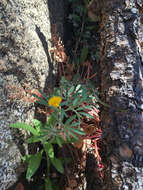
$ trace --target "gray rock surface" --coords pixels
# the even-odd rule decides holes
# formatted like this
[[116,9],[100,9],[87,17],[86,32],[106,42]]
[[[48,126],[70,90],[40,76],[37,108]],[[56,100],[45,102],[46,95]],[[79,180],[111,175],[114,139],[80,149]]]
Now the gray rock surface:
[[49,52],[51,45],[49,41],[51,37],[52,24],[56,24],[59,31],[62,35],[63,29],[63,0],[39,0],[41,1],[33,0],[2,0],[0,3],[0,190],[6,189],[15,183],[18,177],[24,170],[21,164],[21,157],[27,150],[24,140],[27,135],[26,133],[16,130],[10,129],[9,124],[17,121],[30,122],[34,115],[35,109],[33,104],[27,104],[27,102],[22,101],[16,96],[13,100],[9,96],[15,95],[19,89],[19,93],[25,95],[24,84],[28,84],[32,89],[39,88],[47,88],[54,83],[54,73],[56,73],[56,65],[52,65],[51,57]]

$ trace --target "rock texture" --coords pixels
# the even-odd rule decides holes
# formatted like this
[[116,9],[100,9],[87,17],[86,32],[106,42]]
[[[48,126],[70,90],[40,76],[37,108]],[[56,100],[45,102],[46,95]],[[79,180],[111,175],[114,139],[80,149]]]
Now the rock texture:
[[24,142],[25,133],[10,129],[9,124],[17,121],[30,122],[34,115],[35,110],[33,105],[32,105],[20,100],[23,95],[25,95],[25,86],[29,85],[31,89],[40,88],[47,88],[55,82],[54,73],[56,73],[56,65],[53,65],[49,51],[51,46],[49,41],[51,38],[51,31],[54,23],[57,25],[57,29],[61,34],[63,30],[63,0],[39,0],[41,1],[33,0],[2,0],[0,3],[0,190],[6,189],[15,183],[18,177],[23,170],[21,166],[21,157],[27,150],[26,146]]
[[106,182],[106,189],[111,189],[115,190],[119,189],[126,190],[143,190],[143,0],[109,0],[107,1],[103,1],[102,8],[101,35],[101,76],[101,82],[102,100],[110,105],[110,108],[104,107],[102,113],[102,125],[104,132],[104,140],[106,148],[105,152],[107,164],[106,173],[108,173],[105,178]]

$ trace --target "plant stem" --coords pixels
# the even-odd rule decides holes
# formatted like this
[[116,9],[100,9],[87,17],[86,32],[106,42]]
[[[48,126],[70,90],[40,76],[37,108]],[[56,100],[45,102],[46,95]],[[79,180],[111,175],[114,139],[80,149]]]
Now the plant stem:
[[75,46],[74,57],[76,56],[77,51],[79,44],[81,40],[82,34],[84,29],[85,21],[85,14],[84,12],[83,19],[81,29],[79,38]]

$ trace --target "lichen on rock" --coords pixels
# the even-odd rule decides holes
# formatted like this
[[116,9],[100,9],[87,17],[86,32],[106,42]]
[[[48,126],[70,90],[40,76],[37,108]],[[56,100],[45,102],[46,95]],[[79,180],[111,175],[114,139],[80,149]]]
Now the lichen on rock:
[[[63,0],[57,1],[57,3],[53,5],[55,12],[52,16],[53,20],[51,22],[51,13],[49,7],[51,7],[52,1],[48,1],[44,0],[40,1],[32,0],[12,0],[8,1],[1,1],[0,4],[0,53],[0,167],[0,189],[7,189],[16,182],[23,169],[20,170],[21,166],[21,155],[28,151],[24,142],[27,134],[10,128],[10,124],[18,121],[27,122],[29,123],[34,116],[35,109],[33,104],[28,105],[27,103],[16,98],[14,99],[10,99],[12,87],[14,86],[23,90],[23,84],[27,84],[34,89],[42,88],[41,89],[47,88],[55,83],[56,65],[52,66],[50,51],[51,45],[50,41],[51,37],[51,30],[53,22],[58,25],[62,28],[63,24]],[[61,10],[59,10],[59,5],[60,3]],[[56,14],[58,11],[58,17]]]

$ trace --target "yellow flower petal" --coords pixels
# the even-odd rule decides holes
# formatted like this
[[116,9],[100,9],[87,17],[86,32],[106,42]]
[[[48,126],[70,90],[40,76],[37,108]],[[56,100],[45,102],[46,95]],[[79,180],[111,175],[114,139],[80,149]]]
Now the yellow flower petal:
[[48,103],[50,106],[59,107],[60,102],[61,104],[62,98],[58,96],[54,96],[50,98],[48,102]]

